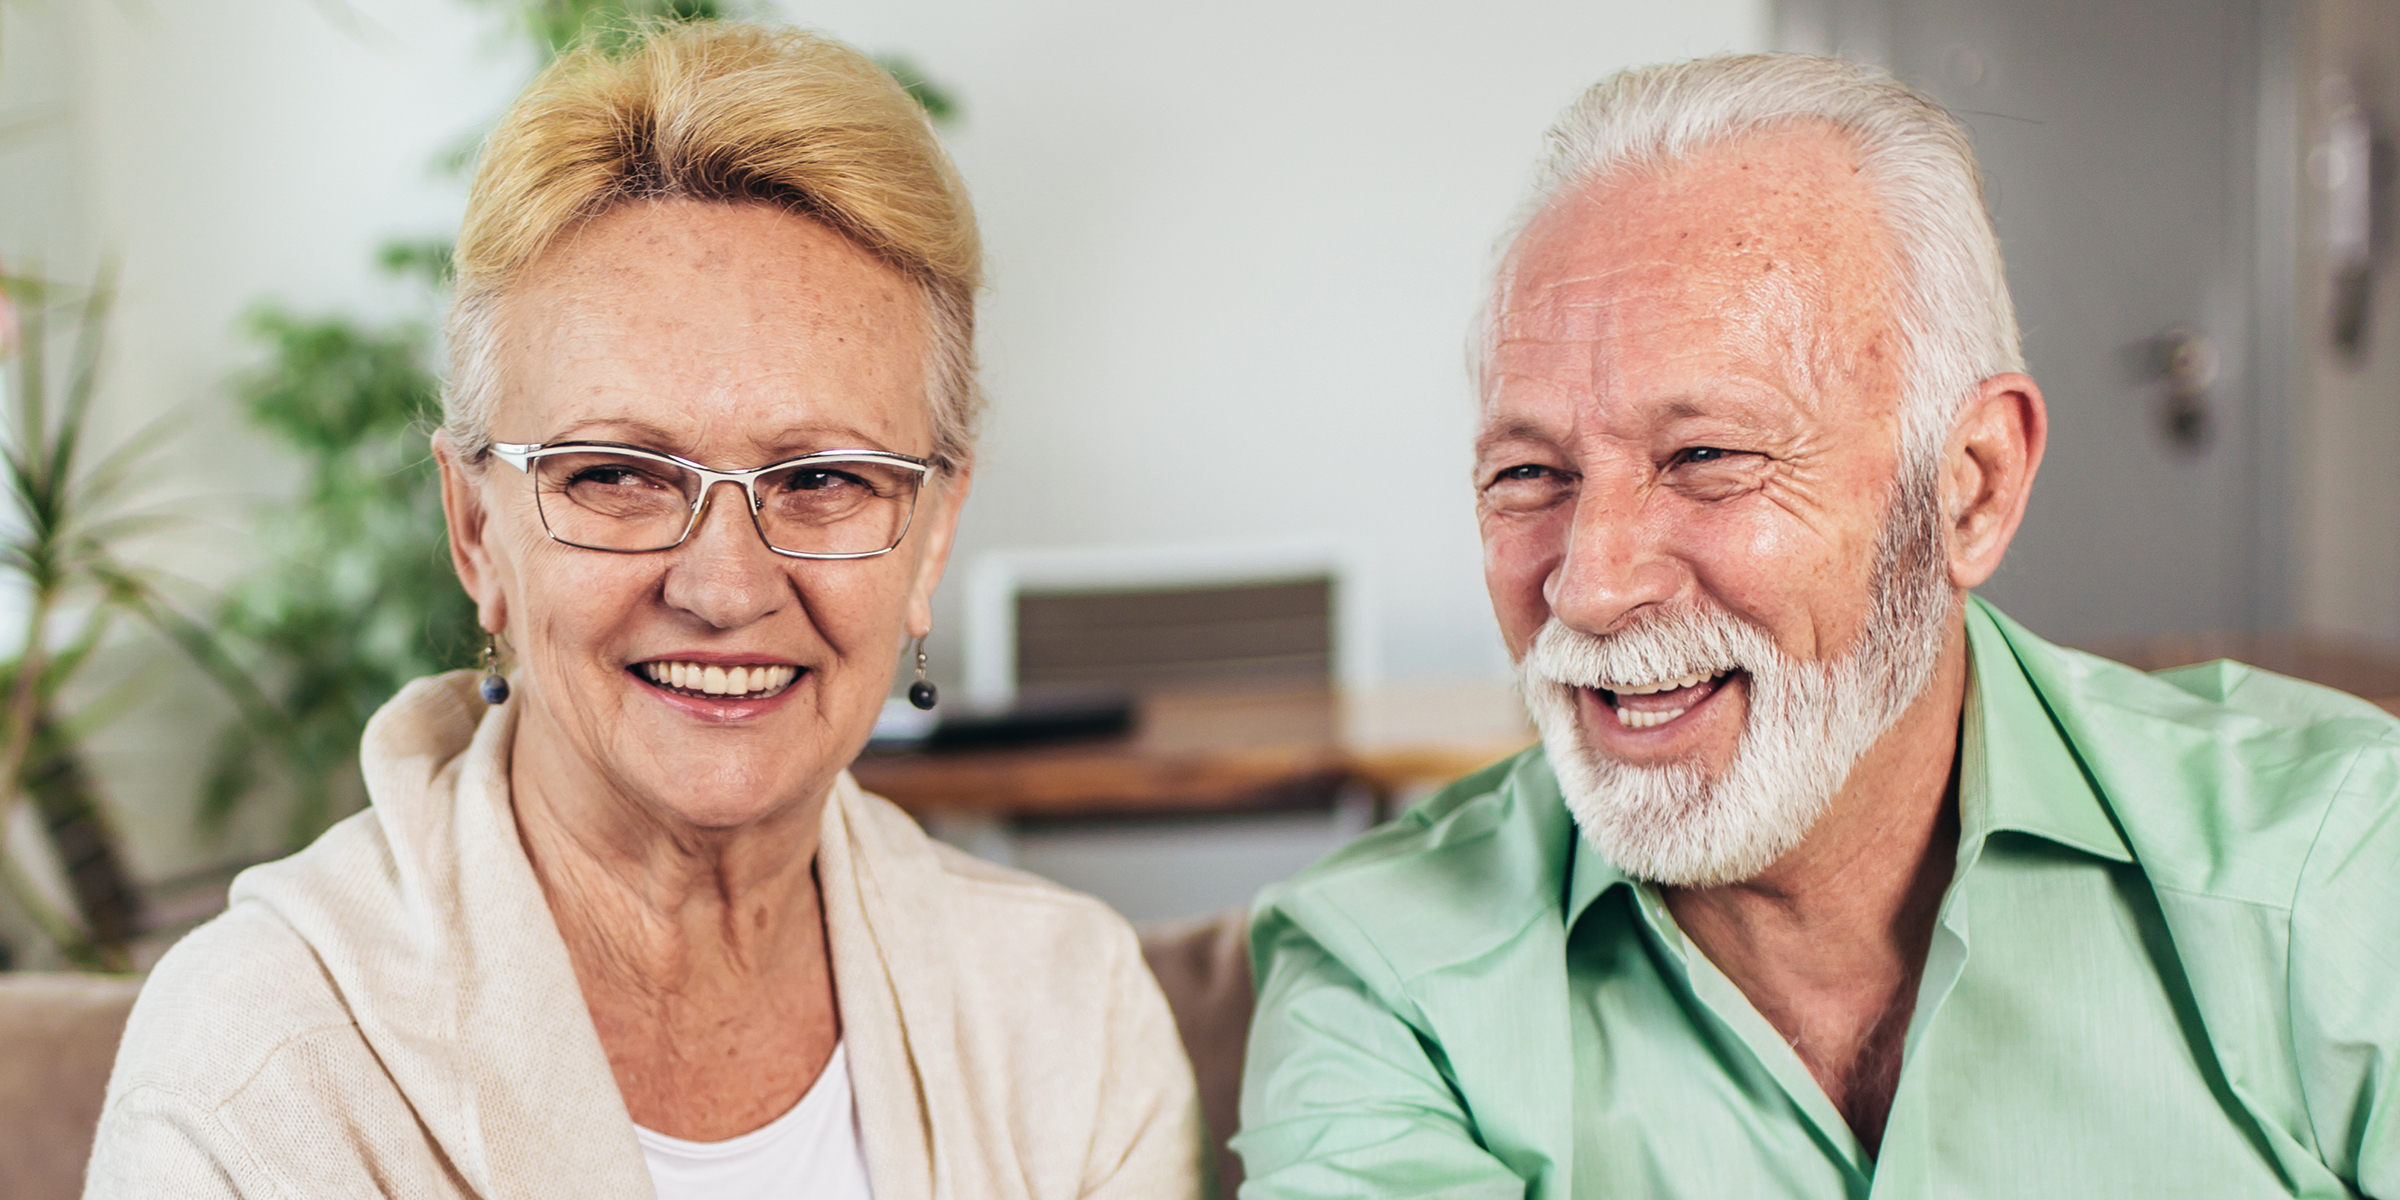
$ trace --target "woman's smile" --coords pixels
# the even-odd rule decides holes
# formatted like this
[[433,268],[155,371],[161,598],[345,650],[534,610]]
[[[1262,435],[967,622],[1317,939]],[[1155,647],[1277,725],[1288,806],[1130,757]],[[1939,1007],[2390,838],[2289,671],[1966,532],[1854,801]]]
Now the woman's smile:
[[653,660],[635,664],[635,669],[651,684],[684,695],[742,700],[767,698],[779,694],[797,678],[801,669],[787,664],[759,662],[746,664],[680,659]]
[[782,708],[816,673],[798,665],[761,656],[681,653],[631,664],[625,671],[641,688],[681,714],[716,723],[755,719]]

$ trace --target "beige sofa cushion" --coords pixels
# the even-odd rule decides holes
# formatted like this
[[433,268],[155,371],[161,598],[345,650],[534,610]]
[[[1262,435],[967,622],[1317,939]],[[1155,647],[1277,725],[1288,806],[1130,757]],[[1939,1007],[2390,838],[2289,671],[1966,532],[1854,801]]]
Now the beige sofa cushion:
[[130,977],[0,973],[0,1165],[0,1200],[72,1200],[81,1193],[85,1169],[118,1043],[140,982]]
[[[0,1164],[0,1200],[72,1200],[81,1194],[84,1171],[120,1036],[141,983],[128,977],[0,973]],[[1216,1151],[1223,1195],[1232,1198],[1241,1180],[1239,1160],[1224,1147],[1237,1122],[1239,1082],[1253,997],[1246,941],[1247,911],[1236,909],[1202,919],[1142,929],[1142,952],[1165,992],[1193,1065]]]
[[1254,992],[1247,946],[1248,911],[1238,908],[1190,921],[1146,926],[1139,930],[1144,957],[1166,996],[1192,1064],[1217,1163],[1222,1196],[1232,1200],[1242,1179],[1239,1159],[1225,1145],[1238,1126],[1238,1097]]

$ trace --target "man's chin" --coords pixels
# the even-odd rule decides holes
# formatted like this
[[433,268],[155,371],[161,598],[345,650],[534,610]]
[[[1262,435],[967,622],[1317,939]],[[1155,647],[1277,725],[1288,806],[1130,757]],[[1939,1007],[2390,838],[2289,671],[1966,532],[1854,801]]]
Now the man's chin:
[[1608,763],[1588,763],[1589,770],[1577,784],[1561,779],[1566,802],[1585,838],[1623,873],[1665,887],[1698,888],[1736,884],[1759,876],[1798,845],[1822,813],[1825,804],[1805,794],[1777,787],[1746,772],[1731,778],[1710,775],[1691,766],[1639,767]]
[[1739,671],[1692,708],[1656,725],[1629,726],[1604,694],[1551,684],[1543,703],[1533,705],[1565,802],[1588,842],[1625,874],[1668,887],[1707,887],[1738,883],[1761,874],[1799,843],[1821,814],[1832,789],[1805,755],[1795,759],[1786,740],[1769,731],[1762,745],[1745,745],[1746,724],[1752,720],[1752,679]]

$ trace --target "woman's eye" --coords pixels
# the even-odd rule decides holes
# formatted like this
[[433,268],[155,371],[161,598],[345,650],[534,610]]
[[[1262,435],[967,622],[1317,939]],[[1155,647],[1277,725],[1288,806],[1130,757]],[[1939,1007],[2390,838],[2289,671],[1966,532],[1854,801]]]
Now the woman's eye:
[[648,482],[641,472],[621,467],[593,467],[577,472],[569,481],[569,486],[588,485],[608,487],[637,486]]
[[838,488],[846,484],[855,484],[860,482],[845,473],[828,470],[803,470],[792,475],[790,487],[794,490],[807,491],[817,491]]
[[1679,464],[1696,464],[1722,461],[1735,456],[1735,452],[1715,447],[1690,447],[1679,452],[1675,459]]

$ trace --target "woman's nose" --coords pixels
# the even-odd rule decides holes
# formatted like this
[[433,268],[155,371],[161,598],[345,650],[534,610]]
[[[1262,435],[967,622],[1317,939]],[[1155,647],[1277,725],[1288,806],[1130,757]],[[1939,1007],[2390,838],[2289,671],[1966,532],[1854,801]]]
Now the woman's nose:
[[709,488],[694,528],[682,544],[669,552],[676,560],[666,574],[664,600],[717,629],[740,628],[777,610],[789,597],[788,579],[778,556],[767,546],[752,519],[747,494],[737,483],[721,482]]

